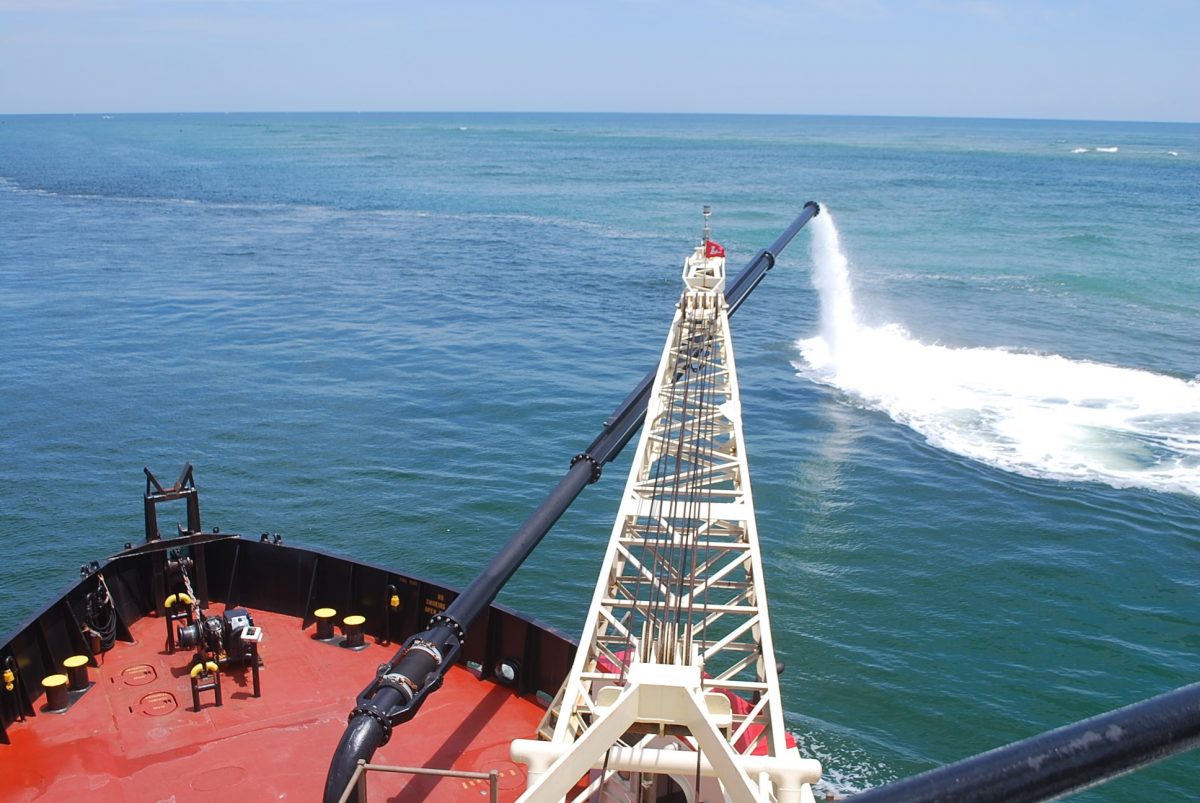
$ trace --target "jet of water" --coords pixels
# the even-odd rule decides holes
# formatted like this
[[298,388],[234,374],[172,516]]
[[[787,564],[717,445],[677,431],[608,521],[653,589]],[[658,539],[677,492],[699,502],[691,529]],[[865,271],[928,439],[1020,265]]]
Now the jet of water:
[[852,403],[881,411],[924,436],[931,445],[1002,469],[1033,477],[1104,482],[1114,487],[1135,487],[1200,495],[1200,383],[1136,369],[1000,348],[955,348],[919,342],[900,325],[866,326],[858,320],[851,287],[850,262],[843,250],[833,216],[823,204],[821,214],[812,221],[813,283],[820,297],[820,334],[797,342],[802,358],[795,363],[800,376],[841,390]]

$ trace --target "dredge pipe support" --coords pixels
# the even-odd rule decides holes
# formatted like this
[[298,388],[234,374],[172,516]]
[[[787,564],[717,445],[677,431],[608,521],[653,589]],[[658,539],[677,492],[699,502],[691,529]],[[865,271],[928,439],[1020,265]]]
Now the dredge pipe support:
[[[654,376],[652,369],[604,422],[603,429],[586,451],[576,456],[564,477],[481,572],[444,611],[434,618],[428,630],[410,637],[359,696],[349,724],[332,760],[325,790],[324,803],[337,803],[354,771],[358,759],[370,760],[376,749],[388,741],[393,727],[414,717],[428,695],[440,687],[444,675],[456,661],[470,625],[493,601],[501,589],[586,486],[598,480],[603,466],[615,458],[642,425]],[[793,237],[820,209],[810,200],[796,219],[767,250],[760,251],[727,288],[726,295],[731,315],[754,289]],[[364,803],[352,795],[348,800]]]
[[[374,679],[357,697],[357,705],[350,715],[348,725],[334,753],[327,778],[324,796],[325,803],[337,803],[354,773],[359,758],[369,762],[377,749],[389,741],[394,727],[414,717],[426,696],[439,688],[445,672],[458,658],[462,641],[456,626],[439,616],[425,632],[408,638],[389,662],[380,666]],[[352,803],[366,803],[358,800],[356,791],[347,799]]]

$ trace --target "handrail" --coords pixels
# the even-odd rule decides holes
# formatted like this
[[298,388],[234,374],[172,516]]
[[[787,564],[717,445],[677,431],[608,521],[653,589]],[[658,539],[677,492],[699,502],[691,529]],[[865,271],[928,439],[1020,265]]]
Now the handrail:
[[345,803],[352,793],[356,793],[359,801],[366,802],[366,773],[370,771],[431,776],[453,777],[489,781],[489,803],[498,803],[498,781],[499,772],[494,769],[487,772],[479,772],[417,767],[405,767],[389,765],[369,764],[363,759],[358,759],[356,768],[337,803]]

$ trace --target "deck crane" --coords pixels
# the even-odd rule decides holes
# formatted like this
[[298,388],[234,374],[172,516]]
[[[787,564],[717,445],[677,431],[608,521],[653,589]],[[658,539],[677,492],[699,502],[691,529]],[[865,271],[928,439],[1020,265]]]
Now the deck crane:
[[[358,696],[347,727],[331,759],[324,795],[325,803],[337,803],[354,774],[358,761],[367,761],[390,737],[392,730],[413,718],[430,695],[440,687],[444,676],[459,658],[470,628],[585,486],[599,480],[603,466],[615,458],[641,426],[659,371],[650,371],[605,421],[603,428],[587,449],[574,457],[565,475],[476,577],[446,609],[434,616],[426,630],[408,637],[393,657],[379,667],[375,677]],[[774,265],[778,255],[819,211],[817,203],[808,201],[800,213],[769,247],[760,251],[731,282],[724,283],[724,259],[721,253],[721,289],[709,288],[711,310],[726,327],[728,320]],[[756,634],[764,631],[765,618],[746,626]],[[712,578],[710,594],[724,582],[734,582],[733,578]],[[703,246],[707,259],[715,257],[706,235]],[[752,705],[769,713],[771,694],[765,706]],[[699,276],[693,280],[703,284],[711,280]],[[777,719],[770,726],[780,731]],[[704,642],[705,650],[715,645]]]
[[684,286],[654,378],[644,423],[572,669],[542,723],[542,740],[516,740],[512,757],[529,765],[527,790],[520,800],[535,803],[567,799],[633,801],[667,799],[681,792],[688,801],[813,801],[811,785],[820,779],[820,762],[802,757],[785,732],[745,445],[733,345],[729,328],[724,249],[710,238],[707,207],[703,240],[683,265]]

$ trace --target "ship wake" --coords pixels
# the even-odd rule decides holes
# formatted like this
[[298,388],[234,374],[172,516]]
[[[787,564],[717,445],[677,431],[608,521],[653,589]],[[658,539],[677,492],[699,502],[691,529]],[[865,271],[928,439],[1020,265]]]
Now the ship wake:
[[812,223],[813,282],[820,295],[820,333],[796,342],[802,358],[794,363],[800,376],[842,391],[850,403],[880,411],[922,435],[933,446],[1005,470],[1027,476],[1065,481],[1097,481],[1114,487],[1200,494],[1200,383],[1136,369],[1000,348],[960,348],[920,342],[900,325],[869,326],[860,321],[852,293],[850,265],[831,214],[825,209]]

